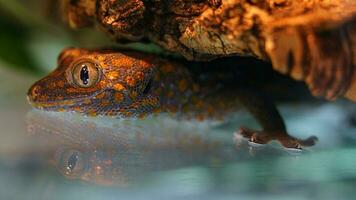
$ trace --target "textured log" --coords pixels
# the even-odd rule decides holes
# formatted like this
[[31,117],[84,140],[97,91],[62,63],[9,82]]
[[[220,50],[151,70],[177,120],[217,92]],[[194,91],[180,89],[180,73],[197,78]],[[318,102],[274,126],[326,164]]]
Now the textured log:
[[314,96],[323,96],[331,100],[344,96],[356,102],[356,2],[351,0],[213,0],[71,0],[64,3],[66,15],[70,25],[77,28],[93,25],[93,22],[117,40],[127,40],[136,41],[146,38],[166,49],[180,54],[191,60],[206,60],[218,57],[238,55],[243,56],[252,56],[272,62],[274,69],[282,73],[287,74],[297,80],[305,80]]

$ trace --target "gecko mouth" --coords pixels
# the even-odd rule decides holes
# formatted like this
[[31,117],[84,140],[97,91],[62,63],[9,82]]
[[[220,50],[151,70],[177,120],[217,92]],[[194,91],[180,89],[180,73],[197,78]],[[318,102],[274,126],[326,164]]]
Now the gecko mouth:
[[91,99],[93,99],[98,95],[104,92],[104,90],[102,91],[97,91],[97,92],[87,96],[79,98],[62,100],[42,101],[35,100],[31,95],[27,95],[27,100],[31,106],[37,109],[43,110],[54,111],[71,111],[73,107],[79,107],[83,105],[87,105],[91,104]]

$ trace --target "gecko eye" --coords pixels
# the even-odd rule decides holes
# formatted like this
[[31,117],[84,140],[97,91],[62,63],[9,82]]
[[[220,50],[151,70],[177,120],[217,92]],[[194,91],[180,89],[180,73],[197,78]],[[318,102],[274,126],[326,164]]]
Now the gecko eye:
[[85,88],[94,86],[94,85],[98,83],[101,75],[101,73],[98,65],[92,62],[88,61],[81,61],[83,62],[76,63],[73,68],[72,73],[72,77],[75,84],[80,87],[85,87]]

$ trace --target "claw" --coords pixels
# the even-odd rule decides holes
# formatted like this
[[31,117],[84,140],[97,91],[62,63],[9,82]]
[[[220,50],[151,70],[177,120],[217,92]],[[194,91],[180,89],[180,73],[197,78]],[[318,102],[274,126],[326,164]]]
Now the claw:
[[284,147],[283,149],[287,152],[293,155],[299,155],[302,151],[303,153],[303,149],[301,148],[288,148]]
[[261,147],[265,146],[266,144],[257,143],[252,141],[248,141],[248,143],[250,146],[258,148]]
[[294,144],[284,144],[282,141],[281,143],[284,148],[288,150],[292,150],[301,151],[302,149],[302,145],[296,141],[296,143]]

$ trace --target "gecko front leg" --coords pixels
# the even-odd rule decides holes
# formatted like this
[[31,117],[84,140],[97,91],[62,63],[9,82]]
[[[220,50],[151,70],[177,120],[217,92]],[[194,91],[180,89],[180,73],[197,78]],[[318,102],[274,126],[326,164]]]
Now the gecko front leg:
[[238,99],[241,105],[249,111],[262,127],[262,130],[259,131],[244,127],[242,127],[236,132],[246,138],[251,142],[259,144],[266,144],[271,141],[275,140],[281,143],[281,145],[289,149],[300,149],[307,146],[313,146],[317,140],[317,137],[313,136],[306,139],[298,139],[288,134],[285,124],[281,116],[273,102],[265,95],[252,89],[240,89],[237,91],[238,95]]

